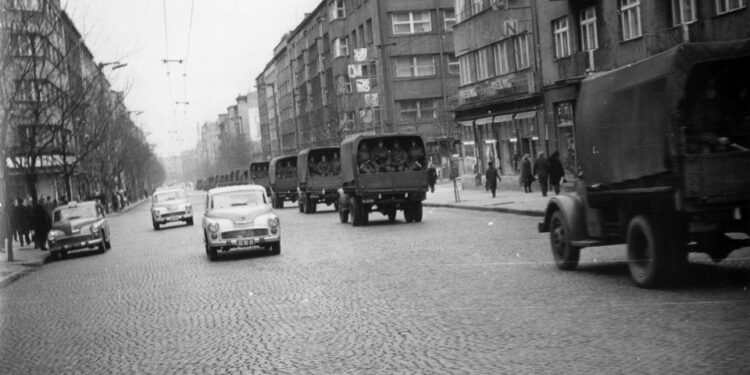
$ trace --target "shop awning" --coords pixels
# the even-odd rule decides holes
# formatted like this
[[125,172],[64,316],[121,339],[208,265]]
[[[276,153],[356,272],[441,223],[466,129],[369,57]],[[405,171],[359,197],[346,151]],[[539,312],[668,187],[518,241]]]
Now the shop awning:
[[502,115],[494,116],[493,124],[494,123],[498,123],[509,122],[513,121],[513,114],[505,114],[507,115]]
[[515,119],[518,120],[526,119],[535,118],[536,114],[536,111],[529,111],[527,112],[523,112],[515,114]]
[[491,124],[493,121],[493,117],[483,117],[485,118],[480,118],[475,120],[476,125],[482,125]]
[[458,125],[462,126],[471,127],[473,124],[473,120],[470,120],[466,121],[460,121],[459,120]]

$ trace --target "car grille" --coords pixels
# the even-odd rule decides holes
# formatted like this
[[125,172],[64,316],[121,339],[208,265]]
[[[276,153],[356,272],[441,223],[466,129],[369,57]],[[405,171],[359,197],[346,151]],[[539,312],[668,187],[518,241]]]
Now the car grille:
[[264,236],[268,234],[268,229],[264,228],[260,229],[252,229],[233,231],[225,232],[221,235],[223,239],[231,239],[240,238],[253,237]]
[[180,211],[176,212],[171,212],[162,214],[161,217],[181,216],[184,215],[184,211]]
[[65,245],[76,244],[80,242],[87,241],[93,239],[93,236],[89,234],[85,234],[87,235],[82,235],[71,237],[60,238],[54,242],[57,245]]

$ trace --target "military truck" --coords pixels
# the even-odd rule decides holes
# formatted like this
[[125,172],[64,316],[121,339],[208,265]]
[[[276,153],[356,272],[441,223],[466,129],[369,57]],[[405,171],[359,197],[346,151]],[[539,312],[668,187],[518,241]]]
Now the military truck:
[[422,222],[422,202],[425,198],[428,187],[424,143],[422,138],[415,134],[381,134],[379,135],[358,135],[345,140],[341,143],[341,171],[342,187],[339,191],[339,205],[338,210],[341,223],[347,223],[350,212],[353,226],[363,226],[368,224],[370,212],[377,211],[387,216],[390,222],[395,221],[398,210],[402,210],[406,222]]
[[268,173],[272,204],[273,208],[283,208],[285,201],[297,202],[297,174],[296,170],[297,162],[297,155],[287,155],[274,158],[270,161]]
[[578,266],[580,250],[585,247],[626,243],[630,274],[636,285],[648,288],[663,286],[684,278],[688,272],[687,258],[688,252],[705,252],[718,262],[735,249],[750,245],[747,239],[750,230],[750,146],[750,40],[727,42],[685,43],[642,61],[610,71],[592,74],[582,81],[577,102],[575,132],[578,165],[582,175],[572,190],[550,199],[543,222],[539,226],[540,232],[549,232],[553,258],[559,269],[572,270]]
[[316,148],[309,148],[301,151],[297,157],[297,168],[299,203],[299,211],[307,214],[316,213],[318,203],[324,203],[329,206],[333,203],[338,210],[338,189],[341,185],[340,147],[320,147]]
[[249,170],[250,174],[250,183],[258,185],[265,187],[266,189],[267,196],[271,197],[271,193],[269,175],[269,161],[257,161],[255,162],[251,162]]

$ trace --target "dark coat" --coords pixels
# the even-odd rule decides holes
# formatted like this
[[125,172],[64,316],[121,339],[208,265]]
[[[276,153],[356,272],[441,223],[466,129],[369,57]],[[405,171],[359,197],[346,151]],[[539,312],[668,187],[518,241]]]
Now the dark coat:
[[546,157],[542,156],[535,161],[533,170],[533,174],[537,176],[540,182],[546,182],[549,176],[550,169],[550,165],[548,160]]
[[564,177],[564,169],[562,164],[559,158],[559,152],[554,152],[549,159],[549,168],[550,166],[549,177],[551,184],[559,184],[560,180]]
[[21,205],[12,207],[11,215],[11,221],[15,230],[24,231],[28,231],[30,218],[29,219],[30,209],[26,206]]
[[533,181],[534,179],[532,172],[532,166],[530,160],[526,158],[524,158],[521,163],[521,181],[525,183],[529,183]]
[[430,166],[427,170],[427,175],[428,183],[429,185],[433,185],[436,183],[437,179],[437,174],[436,170],[434,166]]
[[32,208],[31,219],[31,226],[34,231],[38,234],[43,233],[45,234],[49,232],[51,228],[51,219],[45,208],[41,204],[37,204]]
[[494,189],[497,187],[497,183],[500,179],[500,177],[497,169],[492,166],[489,166],[486,171],[486,184],[487,188]]

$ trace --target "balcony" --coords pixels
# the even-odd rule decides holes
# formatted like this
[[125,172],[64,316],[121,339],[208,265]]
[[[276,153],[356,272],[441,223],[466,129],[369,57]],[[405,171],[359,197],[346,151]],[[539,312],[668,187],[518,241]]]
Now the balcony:
[[696,42],[704,40],[704,21],[697,21],[689,24],[678,25],[668,29],[651,34],[645,35],[646,48],[649,55],[657,54],[685,42]]
[[559,80],[562,80],[584,76],[589,71],[593,71],[595,67],[593,63],[594,60],[592,55],[595,51],[578,51],[567,57],[555,61],[558,69],[558,74]]

